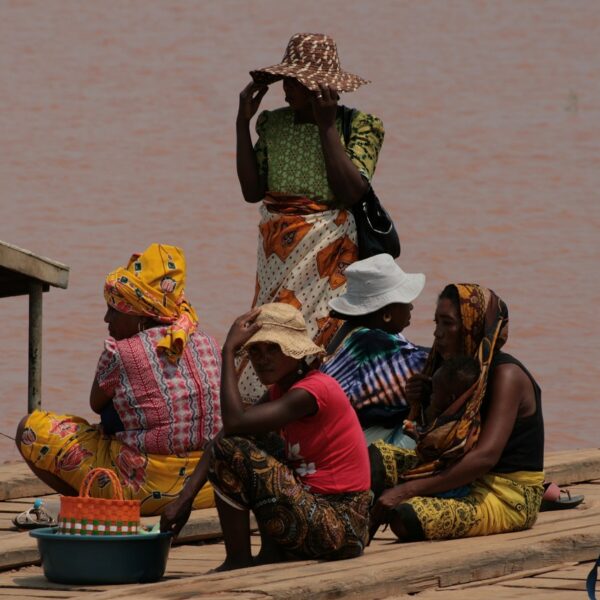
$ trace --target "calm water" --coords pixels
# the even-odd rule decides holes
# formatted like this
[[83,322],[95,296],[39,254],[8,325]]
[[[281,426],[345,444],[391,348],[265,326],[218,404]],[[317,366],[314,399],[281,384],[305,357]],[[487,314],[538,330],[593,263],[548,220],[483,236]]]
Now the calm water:
[[[276,1],[233,2],[4,0],[0,1],[0,239],[71,265],[70,286],[44,296],[43,404],[48,408],[90,416],[87,397],[104,336],[102,285],[106,273],[155,240],[183,246],[189,265],[188,296],[197,308],[204,328],[222,341],[231,320],[248,307],[253,295],[257,207],[244,205],[234,170],[234,123],[238,94],[249,78],[247,70],[279,62],[290,34],[300,31],[323,31],[337,39],[343,66],[373,82],[344,100],[382,117],[387,133],[375,180],[376,190],[395,218],[403,240],[402,268],[427,273],[428,284],[416,304],[408,337],[420,344],[430,344],[435,296],[449,281],[475,281],[497,290],[511,310],[511,334],[507,348],[526,363],[543,388],[548,450],[598,445],[596,398],[600,381],[599,316],[600,201],[600,5],[595,1],[418,2]],[[27,404],[27,301],[19,298],[0,301],[5,331],[0,358],[0,431],[11,434]],[[274,108],[284,102],[277,84],[264,99],[264,108]],[[0,439],[0,459],[17,458],[9,441]]]

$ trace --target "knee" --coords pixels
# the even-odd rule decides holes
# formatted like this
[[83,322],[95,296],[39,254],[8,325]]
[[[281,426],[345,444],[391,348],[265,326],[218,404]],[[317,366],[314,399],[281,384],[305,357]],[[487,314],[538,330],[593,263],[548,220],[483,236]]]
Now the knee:
[[393,518],[389,521],[390,528],[396,536],[400,542],[410,541],[409,540],[408,532],[405,524],[403,521],[401,515],[395,514]]
[[426,538],[422,525],[414,510],[410,504],[402,503],[395,509],[389,522],[391,529],[400,542],[413,542],[425,540]]
[[236,437],[222,437],[216,440],[215,441],[210,451],[211,453],[211,461],[218,457],[222,458],[223,457],[232,454],[236,446]]
[[249,440],[240,436],[230,436],[226,437],[223,437],[215,441],[212,450],[211,460],[217,459],[226,460],[232,457],[241,450],[247,450],[249,444]]
[[19,422],[16,429],[15,438],[15,442],[18,450],[21,452],[21,448],[20,447],[22,439],[23,433],[26,427],[26,425],[29,415],[25,415]]

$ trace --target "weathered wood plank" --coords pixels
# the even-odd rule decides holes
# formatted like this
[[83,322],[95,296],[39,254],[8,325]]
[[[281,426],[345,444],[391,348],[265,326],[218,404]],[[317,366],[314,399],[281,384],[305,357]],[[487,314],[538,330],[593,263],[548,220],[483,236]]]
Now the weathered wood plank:
[[[546,457],[546,477],[560,485],[566,485],[579,482],[600,479],[600,449],[583,449],[585,450],[567,451],[548,453]],[[49,488],[35,477],[24,463],[16,462],[0,464],[0,500],[29,497],[35,497],[54,493]]]
[[556,573],[560,573],[565,572],[565,570],[579,565],[576,563],[560,563],[549,566],[533,569],[515,572],[505,576],[497,577],[483,581],[472,582],[455,586],[450,586],[444,589],[467,589],[484,585],[489,586],[526,577],[535,577],[539,575],[552,577]]
[[600,448],[592,449],[594,448],[565,452],[557,452],[547,453],[545,457],[545,472],[547,481],[552,481],[560,485],[566,485],[600,478],[599,474],[600,470]]
[[[563,562],[566,556],[571,554],[593,556],[600,541],[600,527],[596,516],[581,520],[582,532],[574,532],[568,528],[560,534],[548,532],[535,541],[512,534],[467,540],[399,545],[349,561],[309,563],[290,563],[281,568],[265,571],[260,567],[238,570],[234,577],[217,574],[207,574],[174,583],[144,585],[143,593],[147,597],[179,598],[186,597],[217,597],[222,592],[242,591],[256,593],[262,592],[267,598],[324,598],[354,594],[364,599],[402,593],[414,593],[426,587],[445,586],[505,574],[510,571]],[[113,590],[110,597],[131,597],[132,590]],[[98,600],[109,595],[100,594]],[[429,553],[435,547],[438,552]]]
[[0,598],[13,598],[21,600],[43,598],[77,598],[81,597],[81,592],[77,591],[61,591],[41,589],[37,589],[14,587],[9,588],[0,588]]
[[547,572],[543,575],[544,578],[563,579],[574,579],[585,580],[587,577],[592,567],[592,563],[581,563],[570,567],[562,568],[557,568]]
[[13,535],[0,537],[0,569],[5,570],[32,564],[39,563],[40,559],[36,542],[25,532],[15,532]]
[[28,497],[37,497],[52,494],[55,492],[31,473],[23,472],[20,474],[15,474],[5,478],[0,475],[0,501]]
[[[97,598],[130,597],[141,594],[148,598],[224,598],[259,597],[266,599],[310,597],[319,598],[348,595],[369,598],[415,593],[431,587],[464,585],[470,582],[508,576],[515,582],[514,573],[526,569],[539,569],[550,564],[594,559],[600,542],[600,486],[595,483],[571,486],[572,493],[586,493],[586,504],[575,510],[541,514],[533,530],[478,539],[401,545],[392,543],[393,535],[388,531],[378,533],[375,541],[362,558],[332,563],[301,561],[242,570],[233,574],[205,574],[224,558],[223,545],[176,546],[172,549],[167,571],[168,581],[142,586],[113,586],[109,589],[78,590]],[[14,564],[14,552],[25,554],[19,560],[37,558],[36,542],[26,534],[0,531],[0,564]],[[215,509],[193,512],[188,528],[187,539],[202,539],[221,534]],[[570,594],[572,584],[578,581],[577,577],[560,577],[548,574],[544,581],[556,580],[567,588],[560,592]],[[17,509],[31,504],[35,494],[26,499],[17,499],[5,504]],[[565,453],[584,463],[598,451]],[[23,587],[32,586],[32,576],[23,579],[13,578],[15,586]],[[7,511],[0,514],[0,526],[11,513]],[[519,585],[511,588],[513,595],[526,587]],[[144,522],[155,523],[159,517],[145,517]],[[4,574],[0,574],[0,589],[5,588]],[[40,587],[49,584],[40,576]],[[202,518],[196,523],[196,513],[202,513]],[[76,588],[62,587],[71,593]],[[27,556],[28,548],[36,554]],[[13,473],[11,466],[5,472]],[[258,543],[254,536],[253,545]]]
[[7,243],[0,240],[0,266],[9,270],[28,277],[33,278],[50,285],[66,289],[68,285],[69,267],[63,264],[45,257],[37,255],[29,251]]
[[517,600],[583,600],[580,592],[561,590],[537,590],[529,589],[525,590],[509,589],[499,585],[495,585],[459,591],[432,590],[420,593],[415,596],[390,596],[383,600],[404,600],[410,598],[414,600]]

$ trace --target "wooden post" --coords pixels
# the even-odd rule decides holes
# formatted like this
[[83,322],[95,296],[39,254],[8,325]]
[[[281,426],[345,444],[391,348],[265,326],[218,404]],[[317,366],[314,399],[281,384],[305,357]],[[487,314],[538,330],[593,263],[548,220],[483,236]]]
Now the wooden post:
[[38,281],[31,281],[29,285],[29,354],[28,377],[28,412],[30,413],[34,410],[41,407],[41,388],[42,356],[42,298],[43,290],[42,283]]

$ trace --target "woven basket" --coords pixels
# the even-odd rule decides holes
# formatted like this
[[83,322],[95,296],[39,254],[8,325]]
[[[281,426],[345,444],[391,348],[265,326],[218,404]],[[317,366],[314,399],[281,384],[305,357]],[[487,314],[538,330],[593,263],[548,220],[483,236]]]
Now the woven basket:
[[[106,535],[126,535],[137,534],[140,520],[140,500],[123,500],[123,492],[119,480],[113,471],[102,468],[94,468],[87,474],[81,485],[79,496],[60,496],[61,504],[59,518],[59,532],[66,534],[99,536]],[[102,474],[107,476],[111,481],[116,498],[108,499],[90,497],[90,488],[96,478]]]

